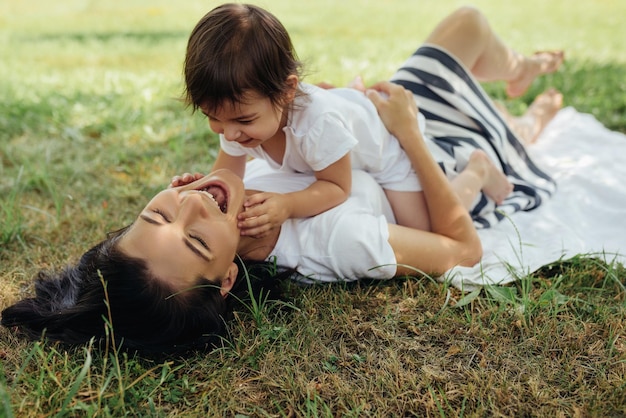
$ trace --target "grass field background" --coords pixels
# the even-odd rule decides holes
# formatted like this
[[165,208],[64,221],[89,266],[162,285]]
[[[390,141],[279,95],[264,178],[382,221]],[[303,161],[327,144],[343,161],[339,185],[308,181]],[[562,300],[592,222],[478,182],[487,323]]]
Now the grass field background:
[[[177,359],[148,359],[85,348],[72,349],[25,342],[3,328],[0,332],[0,416],[350,416],[622,416],[626,414],[626,360],[624,268],[582,256],[545,268],[511,287],[487,289],[476,295],[466,295],[421,277],[375,285],[333,286],[289,290],[294,308],[275,310],[269,305],[239,314],[232,327],[231,344],[219,351]],[[111,231],[129,223],[151,195],[181,171],[207,171],[217,151],[217,141],[202,117],[192,114],[180,103],[182,63],[187,36],[199,18],[219,2],[147,0],[105,1],[69,0],[4,0],[0,2],[0,309],[32,292],[31,280],[40,268],[63,267]],[[520,52],[564,48],[567,60],[561,71],[537,81],[522,99],[506,100],[501,83],[485,87],[514,112],[521,112],[537,93],[552,85],[564,92],[565,104],[594,115],[609,128],[626,132],[626,55],[625,2],[620,0],[506,2],[487,0],[471,3],[483,10],[498,33]],[[274,12],[289,30],[310,82],[327,81],[342,85],[360,73],[368,83],[389,77],[442,17],[464,3],[450,0],[432,1],[404,0],[299,2],[280,0],[258,3]]]

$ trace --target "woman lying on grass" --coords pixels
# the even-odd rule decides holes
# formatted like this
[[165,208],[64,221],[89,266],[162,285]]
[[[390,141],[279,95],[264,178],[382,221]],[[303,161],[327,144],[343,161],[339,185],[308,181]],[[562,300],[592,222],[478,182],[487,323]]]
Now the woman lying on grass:
[[[290,220],[263,238],[241,237],[238,221],[246,196],[260,190],[284,193],[301,187],[301,182],[315,179],[276,173],[266,176],[250,174],[245,187],[240,178],[226,169],[199,179],[187,174],[174,181],[182,186],[165,189],[150,201],[133,224],[113,234],[85,253],[77,264],[55,273],[39,273],[35,298],[25,299],[2,311],[2,326],[15,327],[29,337],[76,344],[108,338],[104,319],[111,319],[117,340],[126,348],[150,351],[174,351],[209,346],[225,332],[225,321],[236,299],[248,289],[244,275],[260,273],[253,265],[275,259],[278,265],[295,269],[310,280],[332,281],[365,278],[385,279],[421,271],[438,275],[457,265],[473,266],[483,254],[475,227],[488,226],[498,219],[493,201],[483,191],[487,188],[514,188],[499,208],[504,211],[531,210],[555,188],[551,179],[531,162],[514,130],[527,126],[521,141],[532,142],[561,105],[561,95],[553,91],[540,95],[522,119],[503,118],[473,76],[486,80],[508,80],[508,93],[521,94],[537,75],[557,69],[563,57],[559,53],[543,53],[525,58],[505,47],[491,30],[482,13],[466,7],[448,16],[390,81],[376,84],[367,92],[389,131],[399,139],[419,178],[431,221],[431,232],[393,225],[384,215],[387,204],[380,188],[364,172],[353,177],[353,195],[343,204],[316,217]],[[418,128],[416,100],[427,119],[425,139]]]

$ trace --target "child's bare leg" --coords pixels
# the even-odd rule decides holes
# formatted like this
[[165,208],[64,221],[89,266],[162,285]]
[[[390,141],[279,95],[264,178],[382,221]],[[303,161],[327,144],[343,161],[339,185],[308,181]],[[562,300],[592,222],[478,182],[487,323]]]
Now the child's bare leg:
[[385,189],[385,193],[393,211],[398,225],[406,226],[411,228],[430,231],[430,218],[427,206],[422,192],[405,192],[389,190]]
[[[471,155],[467,165],[459,175],[451,181],[451,186],[460,199],[464,207],[469,211],[476,197],[481,191],[498,204],[502,203],[513,190],[513,186],[502,172],[482,150],[475,150]],[[426,203],[422,192],[404,192],[385,190],[386,195],[396,218],[396,224],[422,230],[430,230],[430,219]]]
[[471,155],[468,163],[464,170],[451,182],[451,186],[460,199],[464,206],[469,210],[480,191],[482,191],[490,198],[500,205],[504,200],[513,190],[513,186],[502,172],[490,159],[482,150],[475,150]]
[[500,105],[497,106],[501,111],[509,126],[518,137],[526,144],[531,144],[535,142],[545,127],[554,117],[558,111],[562,107],[563,97],[561,93],[554,89],[550,89],[538,96],[529,107],[524,115],[517,117],[510,115],[504,106]]
[[484,15],[477,9],[470,7],[462,7],[444,19],[426,39],[426,43],[434,44],[442,47],[455,56],[467,67],[479,81],[508,81],[507,94],[513,98],[522,95],[538,75],[557,71],[564,59],[563,51],[545,52],[539,52],[529,57],[524,56],[508,47],[495,33]]

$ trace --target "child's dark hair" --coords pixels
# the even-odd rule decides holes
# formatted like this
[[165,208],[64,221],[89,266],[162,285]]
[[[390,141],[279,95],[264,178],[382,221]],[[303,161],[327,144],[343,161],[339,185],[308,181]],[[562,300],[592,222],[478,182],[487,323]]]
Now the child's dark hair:
[[197,24],[189,37],[184,67],[184,73],[186,86],[185,101],[196,110],[201,106],[213,112],[226,103],[234,104],[245,102],[245,93],[253,91],[269,99],[273,105],[278,106],[289,87],[286,79],[291,75],[300,76],[301,63],[298,59],[287,31],[277,18],[265,10],[254,5],[229,3],[219,6],[208,13]]
[[[250,268],[237,258],[240,273],[230,294],[225,298],[221,295],[219,287],[206,278],[198,278],[196,285],[191,289],[176,293],[162,280],[157,279],[150,273],[142,260],[129,257],[117,249],[116,243],[123,230],[88,250],[76,264],[57,272],[40,272],[36,279],[34,297],[22,300],[2,311],[1,325],[8,327],[17,327],[18,331],[33,340],[39,339],[43,336],[48,340],[71,345],[83,344],[94,338],[97,344],[106,343],[108,336],[106,321],[111,320],[116,343],[121,344],[124,349],[152,353],[171,353],[216,347],[226,334],[226,324],[235,306],[248,298],[248,290],[257,291],[259,287],[272,288],[274,281],[267,269],[255,269],[255,273],[250,273]],[[249,286],[248,278],[254,282]]]

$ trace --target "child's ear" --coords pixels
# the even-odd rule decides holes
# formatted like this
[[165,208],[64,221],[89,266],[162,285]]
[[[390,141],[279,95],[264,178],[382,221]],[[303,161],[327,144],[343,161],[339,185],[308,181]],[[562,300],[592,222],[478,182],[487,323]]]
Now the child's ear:
[[286,93],[284,99],[286,104],[292,103],[295,98],[298,87],[299,80],[297,75],[293,74],[288,76],[286,80],[286,84],[288,88],[286,89]]

